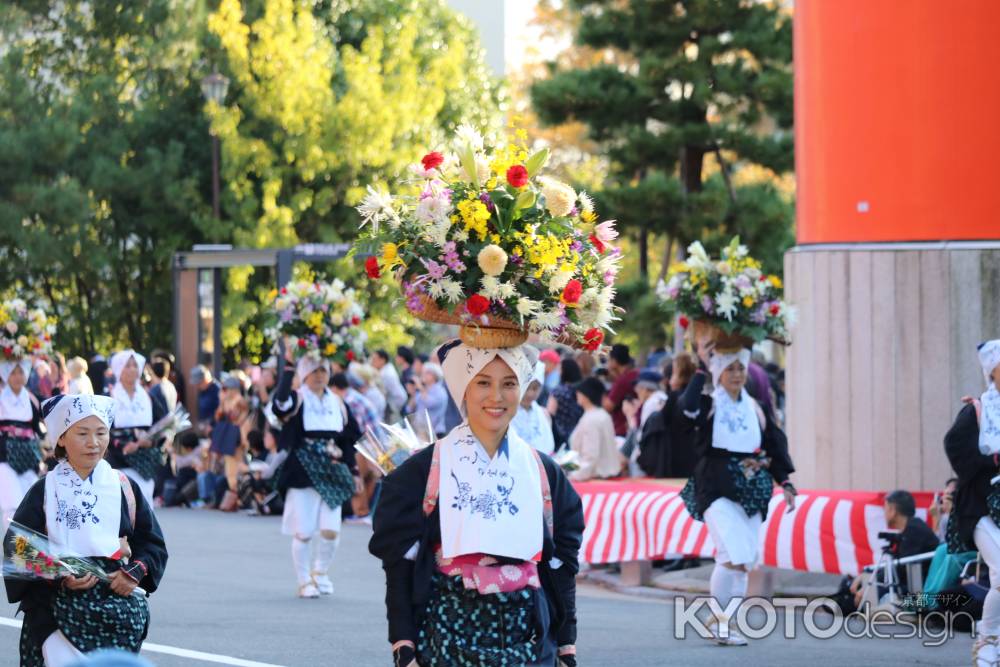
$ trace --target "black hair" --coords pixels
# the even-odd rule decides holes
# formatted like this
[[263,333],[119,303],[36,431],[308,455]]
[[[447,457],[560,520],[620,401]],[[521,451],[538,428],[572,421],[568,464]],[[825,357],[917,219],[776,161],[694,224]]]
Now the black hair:
[[177,442],[179,447],[184,450],[192,450],[198,447],[199,443],[199,438],[197,432],[193,429],[188,429],[177,435]]
[[349,388],[350,384],[346,373],[342,372],[339,372],[332,375],[330,384],[338,389],[345,390]]
[[573,359],[562,359],[560,367],[560,382],[562,383],[574,385],[582,380],[582,373],[578,363]]
[[262,431],[254,429],[247,434],[247,440],[248,446],[251,452],[260,452],[264,451],[264,440]]
[[959,481],[957,477],[951,477],[946,480],[944,487],[945,486],[946,487],[951,484],[954,483],[957,485]]
[[630,355],[630,349],[628,345],[622,344],[613,345],[609,354],[610,359],[611,359],[622,365],[632,364],[633,360]]
[[380,357],[387,362],[390,360],[388,352],[384,349],[380,349],[375,350],[374,354]]
[[893,505],[899,513],[908,518],[915,516],[916,511],[915,500],[910,492],[903,490],[894,490],[885,497],[885,502]]
[[153,374],[158,378],[163,379],[167,377],[168,371],[167,363],[163,360],[157,360],[152,363],[151,366]]
[[406,346],[399,346],[397,349],[397,356],[401,357],[407,364],[412,365],[415,358],[413,350]]

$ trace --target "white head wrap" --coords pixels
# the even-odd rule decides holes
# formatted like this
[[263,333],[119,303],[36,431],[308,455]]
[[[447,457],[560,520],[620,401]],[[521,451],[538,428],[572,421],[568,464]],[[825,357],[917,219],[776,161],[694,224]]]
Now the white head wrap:
[[320,358],[311,354],[307,354],[299,359],[296,368],[296,375],[300,382],[304,382],[309,375],[318,369],[323,368],[330,372],[330,364],[328,360]]
[[713,383],[716,387],[719,387],[721,376],[726,369],[735,362],[738,361],[743,365],[744,369],[748,369],[751,356],[750,350],[742,349],[737,352],[725,353],[717,353],[711,357],[709,364],[709,369],[712,375]]
[[472,380],[485,366],[498,357],[511,367],[518,379],[521,398],[527,389],[528,385],[534,374],[539,354],[537,349],[526,344],[511,348],[475,348],[456,341],[452,341],[441,346],[435,352],[434,357],[440,359],[444,357],[441,363],[447,387],[454,401],[459,407],[463,417],[467,416],[464,400],[467,387]]
[[116,382],[119,381],[121,375],[129,360],[134,358],[137,365],[139,374],[141,375],[146,364],[145,357],[131,349],[126,349],[113,355],[109,365],[115,378]]
[[115,399],[105,396],[80,394],[82,395],[59,395],[45,401],[42,405],[42,413],[47,429],[49,438],[52,443],[56,442],[62,434],[76,423],[90,416],[97,416],[104,424],[110,428],[113,422],[117,404]]
[[978,356],[983,369],[984,375],[987,385],[993,384],[990,378],[991,374],[1000,364],[1000,338],[982,343],[978,348]]
[[533,375],[529,380],[529,384],[533,381],[537,381],[539,384],[544,386],[546,373],[545,370],[545,365],[543,361],[538,361],[535,365]]
[[2,380],[4,384],[8,383],[9,378],[15,367],[20,366],[25,375],[26,380],[30,376],[32,369],[32,363],[30,359],[25,358],[17,361],[6,361],[0,362],[0,380]]

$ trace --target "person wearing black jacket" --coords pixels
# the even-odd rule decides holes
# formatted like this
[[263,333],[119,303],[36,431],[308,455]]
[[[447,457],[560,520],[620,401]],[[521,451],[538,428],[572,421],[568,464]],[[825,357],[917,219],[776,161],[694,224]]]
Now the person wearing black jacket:
[[385,478],[368,550],[381,560],[386,576],[386,607],[394,664],[403,667],[419,665],[576,665],[575,578],[584,525],[581,500],[559,466],[508,428],[533,371],[537,351],[528,346],[499,350],[484,350],[454,343],[438,349],[447,387],[467,420],[439,441],[409,458]]
[[975,664],[994,664],[1000,656],[1000,490],[991,482],[1000,472],[1000,344],[1000,340],[993,340],[979,345],[978,354],[988,388],[979,399],[967,399],[944,439],[945,452],[958,479],[946,537],[949,552],[955,553],[976,549],[989,567],[990,587],[983,603],[982,619],[978,626],[978,637],[973,649]]
[[[789,508],[794,507],[795,489],[788,476],[795,470],[788,453],[787,438],[774,421],[745,390],[750,350],[712,350],[713,344],[699,341],[699,358],[711,371],[714,389],[711,394],[703,393],[708,374],[702,368],[695,374],[680,400],[681,414],[697,428],[696,445],[698,460],[692,477],[681,493],[691,517],[706,523],[717,550],[716,563],[710,581],[710,591],[724,610],[732,599],[745,597],[749,572],[758,562],[759,533],[776,483],[780,485]],[[724,633],[727,618],[713,618],[710,629],[716,642],[723,645],[744,645],[747,641],[731,628]]]
[[[339,542],[342,518],[342,504],[362,487],[356,463],[354,445],[362,435],[355,419],[341,399],[328,388],[330,369],[328,360],[307,354],[294,366],[285,364],[272,403],[273,414],[283,423],[278,443],[279,449],[289,454],[279,473],[277,487],[285,497],[282,532],[292,537],[292,557],[297,579],[299,597],[310,598],[333,594],[334,589],[328,573]],[[297,377],[300,387],[292,391],[292,382]]]

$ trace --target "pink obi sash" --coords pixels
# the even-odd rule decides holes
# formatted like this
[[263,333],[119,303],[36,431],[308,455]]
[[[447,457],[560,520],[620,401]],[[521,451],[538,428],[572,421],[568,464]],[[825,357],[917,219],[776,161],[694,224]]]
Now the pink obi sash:
[[482,554],[467,554],[448,559],[443,557],[440,545],[435,548],[435,560],[438,571],[447,576],[457,576],[462,578],[464,587],[468,590],[475,590],[482,594],[514,592],[526,588],[540,588],[537,564],[533,561],[527,561],[517,564],[500,565],[496,558]]
[[34,439],[38,436],[31,427],[27,427],[10,424],[5,425],[0,425],[0,437],[9,437],[27,439]]

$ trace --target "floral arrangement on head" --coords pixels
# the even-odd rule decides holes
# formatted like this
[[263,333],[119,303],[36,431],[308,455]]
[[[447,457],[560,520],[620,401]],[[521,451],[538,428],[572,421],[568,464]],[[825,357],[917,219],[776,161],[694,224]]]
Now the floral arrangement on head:
[[526,134],[520,129],[511,142],[493,145],[471,126],[459,126],[449,150],[429,152],[414,168],[414,195],[393,195],[371,187],[359,208],[363,232],[357,248],[370,278],[391,274],[400,282],[408,309],[418,317],[461,324],[464,328],[512,326],[547,340],[562,340],[593,350],[599,348],[615,317],[613,301],[621,253],[613,244],[618,235],[613,221],[599,222],[591,197],[561,182],[539,175],[548,160],[547,148],[530,155],[524,143]]
[[44,310],[29,308],[24,300],[16,298],[0,303],[0,353],[3,361],[16,361],[32,355],[50,354],[52,348],[52,336],[55,332],[55,322],[45,314]]
[[296,359],[309,355],[334,361],[344,366],[361,356],[367,336],[361,327],[365,313],[356,300],[355,291],[338,279],[329,282],[296,281],[270,293],[269,298],[273,300],[272,322],[265,333],[272,339],[284,338]]
[[727,333],[740,335],[756,342],[769,338],[787,344],[795,311],[782,300],[782,282],[778,276],[765,274],[761,269],[761,263],[749,255],[749,251],[736,236],[724,250],[718,262],[709,257],[700,242],[691,243],[686,260],[670,267],[668,281],[659,283],[657,293],[665,307],[671,314],[680,314],[680,325],[686,329],[691,320],[707,322]]

